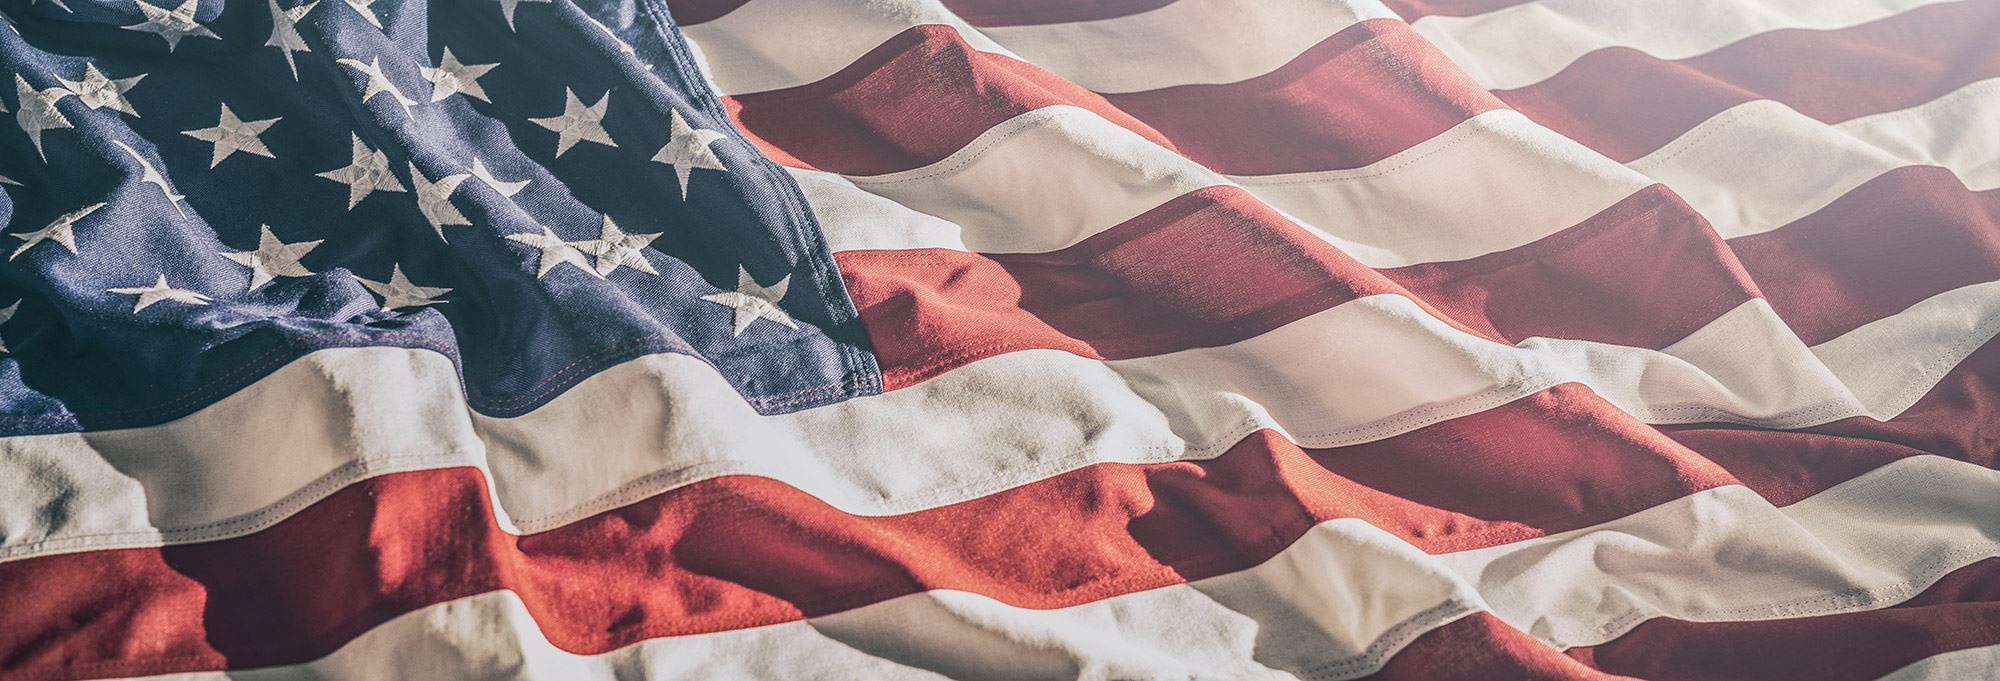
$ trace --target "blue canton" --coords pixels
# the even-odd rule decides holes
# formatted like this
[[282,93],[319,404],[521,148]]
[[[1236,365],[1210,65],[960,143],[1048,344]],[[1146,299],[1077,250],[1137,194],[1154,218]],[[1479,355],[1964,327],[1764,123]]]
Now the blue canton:
[[0,4],[11,24],[0,31],[8,121],[0,123],[0,171],[7,228],[0,241],[0,435],[140,426],[186,415],[311,350],[348,346],[428,347],[458,360],[471,408],[496,417],[523,414],[602,369],[651,353],[683,353],[709,361],[759,412],[776,413],[828,404],[880,390],[880,375],[832,260],[795,184],[734,131],[660,0],[182,0],[20,0]]

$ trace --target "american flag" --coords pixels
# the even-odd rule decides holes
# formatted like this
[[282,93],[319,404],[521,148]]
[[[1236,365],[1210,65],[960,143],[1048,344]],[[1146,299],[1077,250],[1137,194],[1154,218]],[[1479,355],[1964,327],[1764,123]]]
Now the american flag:
[[2000,246],[2000,0],[0,0],[0,105],[0,258],[0,679],[1432,679],[1943,680],[2000,678]]

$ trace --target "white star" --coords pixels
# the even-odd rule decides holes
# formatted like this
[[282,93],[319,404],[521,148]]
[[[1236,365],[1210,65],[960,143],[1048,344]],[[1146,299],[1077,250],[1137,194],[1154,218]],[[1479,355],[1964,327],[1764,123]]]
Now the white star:
[[134,86],[147,74],[140,74],[127,78],[111,79],[97,69],[94,63],[86,62],[86,67],[80,81],[73,81],[55,76],[70,92],[91,109],[108,108],[137,117],[139,116],[122,94]]
[[282,10],[275,0],[267,0],[272,19],[273,26],[265,46],[277,47],[281,52],[296,82],[299,78],[294,57],[296,52],[312,52],[297,29],[297,23],[316,6],[318,0],[314,0],[289,10]]
[[186,216],[182,204],[186,196],[176,193],[162,174],[134,149],[122,141],[114,140],[113,144],[117,145],[143,167],[144,171],[141,182],[154,184],[161,189],[169,201],[181,215]]
[[692,128],[675,109],[670,114],[670,139],[650,160],[671,165],[675,170],[682,198],[686,198],[689,178],[693,169],[712,169],[727,172],[727,169],[709,145],[726,137],[714,130]]
[[374,191],[406,191],[405,187],[391,172],[387,158],[382,152],[373,149],[359,139],[358,134],[352,133],[351,161],[349,165],[335,170],[318,173],[317,176],[349,185],[349,196],[348,209],[352,210],[360,201]]
[[607,275],[621,266],[627,267],[655,275],[659,274],[642,253],[661,233],[638,234],[625,234],[608,215],[603,216],[600,236],[594,240],[576,242],[576,247],[595,256],[597,266],[595,271],[599,276]]
[[421,67],[422,76],[433,84],[432,102],[442,101],[453,94],[462,93],[469,97],[491,103],[477,79],[499,65],[497,63],[468,65],[462,63],[454,56],[449,47],[445,47],[437,67]]
[[74,233],[74,223],[108,204],[98,203],[61,216],[42,229],[14,234],[25,241],[7,257],[10,261],[18,257],[34,246],[45,241],[54,241],[65,248],[74,255],[79,254]]
[[518,5],[524,2],[533,2],[548,3],[552,0],[498,0],[504,17],[510,30],[519,31],[515,26],[514,19],[515,13]]
[[572,90],[565,88],[565,110],[561,115],[543,118],[531,118],[530,120],[545,128],[558,133],[559,137],[556,156],[560,156],[580,140],[595,142],[612,147],[617,147],[601,124],[608,104],[608,90],[597,102],[585,107]]
[[3,175],[0,175],[0,185],[24,186],[21,183]]
[[356,281],[384,299],[382,310],[386,311],[401,308],[425,306],[447,302],[435,298],[453,290],[452,288],[418,286],[412,283],[400,270],[400,265],[392,265],[392,275],[387,283],[356,277]]
[[143,287],[117,288],[107,289],[108,293],[114,293],[139,296],[133,310],[135,314],[156,303],[164,300],[194,305],[208,305],[212,300],[209,296],[190,290],[174,288],[168,285],[165,275],[160,273],[154,285]]
[[582,252],[573,244],[564,241],[553,233],[548,227],[542,226],[542,234],[520,233],[506,235],[507,239],[539,249],[537,278],[542,277],[561,264],[570,264],[594,276],[602,277],[591,266]]
[[355,59],[342,58],[336,61],[340,64],[356,70],[358,74],[366,76],[365,90],[360,99],[365,102],[379,94],[389,94],[393,101],[402,107],[407,116],[413,116],[408,108],[419,103],[403,95],[381,69],[379,65],[379,56],[365,64]]
[[218,125],[208,128],[185,131],[181,134],[212,143],[211,169],[234,153],[240,151],[271,158],[275,158],[258,136],[282,118],[280,117],[257,121],[242,121],[225,103],[220,106]]
[[[52,4],[53,4],[64,11],[72,13],[75,11],[69,7],[61,0],[51,0]],[[30,0],[30,4],[36,4],[39,0]]]
[[498,179],[487,169],[479,158],[475,156],[472,161],[471,174],[496,191],[506,197],[512,197],[529,184],[531,180],[511,181],[503,181]]
[[[0,325],[3,325],[10,321],[17,311],[20,301],[18,300],[0,310]],[[0,339],[0,353],[7,353],[11,352],[4,342],[4,339]]]
[[303,266],[300,259],[324,241],[318,240],[284,243],[275,236],[268,225],[260,225],[261,232],[258,247],[254,251],[227,252],[219,253],[224,257],[251,269],[251,278],[247,290],[254,290],[278,276],[293,277],[311,276],[315,273]]
[[428,223],[434,228],[441,240],[445,238],[442,231],[442,225],[470,225],[465,216],[450,202],[450,196],[461,183],[471,176],[463,173],[446,175],[435,181],[427,180],[423,173],[411,162],[408,167],[420,211]]
[[798,326],[794,319],[777,305],[787,292],[790,274],[768,287],[758,285],[746,269],[740,267],[737,291],[725,291],[704,296],[703,300],[729,307],[734,311],[733,330],[735,335],[739,336],[758,319],[764,319],[797,330]]
[[383,25],[381,21],[373,11],[371,6],[375,0],[345,0],[345,4],[349,6],[362,16],[365,20],[377,29],[382,29]]
[[16,116],[19,126],[30,138],[41,157],[46,162],[47,158],[42,146],[42,135],[43,130],[73,128],[72,122],[55,106],[62,98],[74,94],[60,87],[37,90],[30,86],[18,72],[15,76],[19,106]]
[[149,4],[143,0],[134,0],[136,6],[145,17],[142,23],[121,27],[128,29],[157,34],[168,42],[170,52],[174,51],[182,38],[190,35],[218,39],[217,35],[198,22],[195,18],[199,0],[183,0],[182,4],[170,11]]

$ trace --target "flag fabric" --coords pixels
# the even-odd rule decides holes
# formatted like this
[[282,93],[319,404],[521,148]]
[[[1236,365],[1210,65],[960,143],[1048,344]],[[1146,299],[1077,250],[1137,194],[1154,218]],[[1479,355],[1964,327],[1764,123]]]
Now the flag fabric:
[[6,0],[0,186],[0,679],[1978,679],[2000,673],[2000,247],[2000,2],[1990,0],[474,0]]

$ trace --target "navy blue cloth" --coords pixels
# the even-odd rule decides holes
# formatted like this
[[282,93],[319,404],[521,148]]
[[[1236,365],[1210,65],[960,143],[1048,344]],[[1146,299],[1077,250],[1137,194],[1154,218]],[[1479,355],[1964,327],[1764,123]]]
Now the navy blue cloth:
[[[0,328],[0,435],[125,427],[161,422],[193,412],[313,349],[369,345],[431,348],[458,359],[471,408],[497,416],[524,414],[602,369],[650,353],[683,353],[707,360],[761,412],[786,412],[880,391],[880,374],[830,255],[795,184],[733,129],[659,0],[380,0],[357,7],[341,0],[319,0],[296,21],[306,51],[274,46],[274,14],[303,6],[291,0],[190,0],[200,29],[177,38],[129,28],[148,19],[135,0],[10,0],[0,4],[19,32],[0,28],[0,61],[71,125],[39,130],[39,150],[28,129],[53,125],[8,82],[0,90],[10,112],[0,123],[0,174],[6,178],[0,270],[0,307],[20,303]],[[540,273],[540,250],[508,235],[551,233],[586,250],[608,216],[627,234],[661,234],[640,254],[658,275],[627,265],[598,277],[582,257]],[[411,163],[430,181],[469,173],[475,157],[497,180],[529,183],[511,196],[477,178],[460,178],[449,202],[470,224],[434,227],[420,208]],[[707,146],[727,169],[689,168],[685,199],[675,166],[652,159],[668,141],[675,111],[693,128],[721,134]],[[299,260],[310,276],[277,276],[253,289],[252,268],[223,254],[256,251],[265,225],[281,243],[321,242]],[[780,306],[796,327],[757,317],[738,334],[734,308],[702,297],[738,289],[739,270],[764,287],[787,282]],[[400,191],[372,191],[349,209],[349,185],[321,175],[350,165],[354,137],[385,155]],[[582,138],[558,156],[559,134],[531,119],[561,116],[571,95],[585,105],[604,103],[602,125],[616,147]],[[223,104],[241,121],[277,120],[255,135],[269,155],[239,149],[214,163],[218,144],[187,132],[218,127]],[[432,102],[436,88],[422,69],[438,65],[447,47],[462,65],[496,65],[475,80],[485,99],[461,91]],[[396,266],[416,286],[451,289],[433,304],[383,310],[385,300],[356,279],[388,283]],[[121,86],[132,113],[80,91],[88,66]],[[56,239],[28,240],[30,233],[97,204],[72,224],[75,254]],[[370,78],[359,64],[375,64],[397,92],[367,96]],[[133,310],[161,276],[179,294]],[[165,181],[147,182],[147,164]]]

